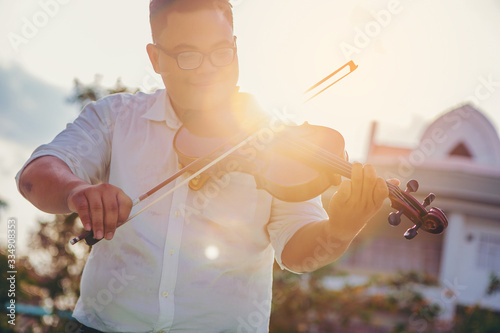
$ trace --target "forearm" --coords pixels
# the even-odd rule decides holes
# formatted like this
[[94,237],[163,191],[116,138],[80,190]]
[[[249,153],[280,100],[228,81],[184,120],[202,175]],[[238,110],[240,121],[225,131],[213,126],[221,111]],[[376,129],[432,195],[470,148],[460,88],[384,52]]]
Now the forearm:
[[282,263],[291,270],[300,273],[311,272],[335,261],[345,252],[356,235],[356,231],[348,230],[350,231],[343,230],[333,221],[326,220],[308,224],[297,231],[287,243],[282,253]]
[[77,186],[87,184],[86,182],[73,174],[68,166],[61,160],[52,156],[43,156],[31,162],[23,171],[19,180],[19,186],[21,194],[36,207],[45,212],[55,214],[64,214],[72,212],[68,206],[67,197],[70,190]]

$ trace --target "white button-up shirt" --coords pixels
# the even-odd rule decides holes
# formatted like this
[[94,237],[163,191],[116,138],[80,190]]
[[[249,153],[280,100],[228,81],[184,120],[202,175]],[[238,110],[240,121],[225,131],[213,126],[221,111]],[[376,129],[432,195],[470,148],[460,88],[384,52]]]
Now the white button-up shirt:
[[[268,332],[272,292],[272,274],[273,256],[281,266],[281,253],[286,243],[299,228],[312,221],[325,220],[327,216],[318,198],[303,203],[289,203],[273,198],[267,191],[257,189],[253,175],[233,171],[220,179],[212,179],[197,192],[186,186],[181,187],[172,194],[119,228],[111,241],[103,240],[93,246],[84,270],[81,282],[81,294],[74,311],[74,317],[83,324],[107,332]],[[165,90],[159,90],[153,94],[115,94],[87,105],[77,119],[72,123],[49,144],[38,147],[25,165],[37,157],[48,155],[56,156],[65,162],[74,174],[93,184],[107,182],[119,187],[133,199],[152,188],[178,170],[177,157],[172,145],[174,135],[181,124],[172,107]],[[172,184],[145,201],[153,200],[176,184]],[[184,176],[176,180],[177,185],[188,176]],[[131,212],[141,208],[142,203]]]

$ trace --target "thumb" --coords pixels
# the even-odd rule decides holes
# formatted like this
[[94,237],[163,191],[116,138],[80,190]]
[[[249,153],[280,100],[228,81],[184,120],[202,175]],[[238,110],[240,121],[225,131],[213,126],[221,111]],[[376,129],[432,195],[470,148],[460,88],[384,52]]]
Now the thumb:
[[383,202],[389,195],[389,190],[386,184],[386,181],[379,177],[377,179],[373,194],[373,198],[375,206],[380,208]]

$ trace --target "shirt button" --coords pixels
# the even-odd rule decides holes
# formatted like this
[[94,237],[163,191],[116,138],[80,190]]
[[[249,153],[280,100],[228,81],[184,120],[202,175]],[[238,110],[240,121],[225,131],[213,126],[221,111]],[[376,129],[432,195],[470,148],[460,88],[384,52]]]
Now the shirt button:
[[163,297],[165,298],[170,294],[166,291],[164,291],[162,294]]
[[172,255],[174,254],[174,249],[170,249],[169,254]]
[[180,214],[181,214],[179,210],[176,210],[174,213],[175,216],[180,216]]

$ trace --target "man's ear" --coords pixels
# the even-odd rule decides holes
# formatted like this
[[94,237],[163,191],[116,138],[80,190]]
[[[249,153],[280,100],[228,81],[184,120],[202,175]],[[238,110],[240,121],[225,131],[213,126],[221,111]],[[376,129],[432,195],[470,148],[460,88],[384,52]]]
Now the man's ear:
[[160,74],[159,61],[159,54],[158,49],[155,45],[150,43],[146,47],[149,58],[154,70],[157,74]]

